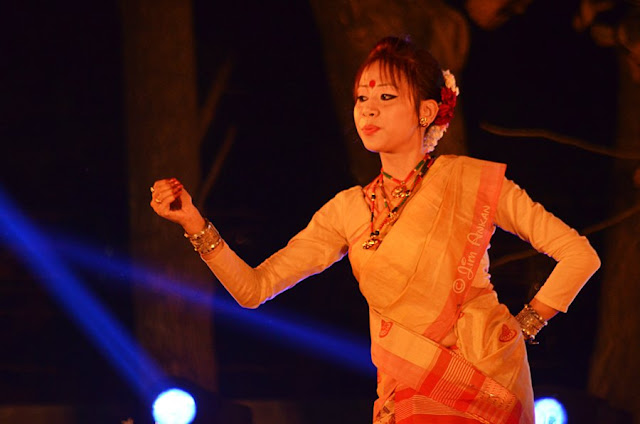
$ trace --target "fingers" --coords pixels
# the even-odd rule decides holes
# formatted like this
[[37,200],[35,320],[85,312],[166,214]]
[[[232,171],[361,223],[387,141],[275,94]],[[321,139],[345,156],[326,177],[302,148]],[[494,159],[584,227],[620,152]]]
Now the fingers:
[[184,189],[183,185],[175,178],[156,181],[150,189],[151,195],[150,205],[155,212],[160,216],[176,222],[180,220],[183,205],[182,196],[188,202],[190,202],[190,198]]
[[167,205],[175,200],[180,196],[184,188],[182,184],[175,178],[160,180],[155,182],[153,186],[150,189],[152,198],[152,202],[160,204],[167,202]]
[[193,204],[191,196],[179,181],[173,178],[156,181],[150,189],[151,195],[150,205],[156,214],[163,218],[181,225],[186,228],[185,225],[196,222],[200,225],[203,219],[200,213]]

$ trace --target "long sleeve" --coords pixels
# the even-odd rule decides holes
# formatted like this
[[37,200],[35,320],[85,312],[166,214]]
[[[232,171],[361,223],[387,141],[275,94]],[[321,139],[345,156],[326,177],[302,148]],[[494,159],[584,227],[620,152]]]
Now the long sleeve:
[[553,258],[558,262],[544,284],[535,297],[541,302],[562,312],[566,312],[570,304],[583,286],[599,267],[600,263],[598,256],[585,237],[581,236],[573,229],[549,212],[540,204],[532,201],[525,191],[506,178],[501,191],[498,208],[495,218],[496,224],[503,229],[516,235],[531,244],[534,249]]
[[306,277],[323,271],[346,254],[348,246],[344,228],[344,219],[347,206],[345,198],[355,190],[360,191],[359,186],[339,193],[314,214],[307,227],[291,239],[287,245],[255,268],[248,265],[225,243],[220,250],[202,258],[218,279],[240,305],[249,308],[255,308],[285,290],[293,286]]

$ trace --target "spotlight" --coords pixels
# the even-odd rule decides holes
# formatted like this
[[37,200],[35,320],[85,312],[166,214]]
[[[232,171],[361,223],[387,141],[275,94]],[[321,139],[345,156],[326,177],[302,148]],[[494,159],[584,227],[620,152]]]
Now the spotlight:
[[152,410],[154,419],[157,424],[188,424],[192,422],[196,414],[196,405],[193,397],[188,393],[180,389],[175,388],[171,388],[159,394],[153,404]]
[[545,398],[541,398],[535,401],[534,405],[535,411],[535,424],[567,424],[567,415],[564,406],[554,398],[547,397]]

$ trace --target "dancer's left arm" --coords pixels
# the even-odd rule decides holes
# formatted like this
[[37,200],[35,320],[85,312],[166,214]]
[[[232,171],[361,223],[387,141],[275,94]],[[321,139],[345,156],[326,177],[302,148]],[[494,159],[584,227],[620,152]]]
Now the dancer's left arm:
[[544,319],[548,320],[559,312],[566,312],[569,306],[582,287],[600,266],[600,259],[586,238],[549,212],[540,204],[532,201],[526,192],[510,180],[505,179],[502,189],[495,219],[497,225],[503,229],[516,235],[531,244],[534,249],[555,259],[557,264],[539,291],[529,303]]

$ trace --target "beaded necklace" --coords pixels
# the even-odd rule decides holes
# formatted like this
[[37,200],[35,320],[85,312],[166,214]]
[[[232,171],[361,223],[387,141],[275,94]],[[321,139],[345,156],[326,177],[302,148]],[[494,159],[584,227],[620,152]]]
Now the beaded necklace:
[[381,175],[397,184],[397,186],[392,192],[392,196],[395,198],[405,198],[410,195],[410,191],[406,185],[408,181],[417,171],[424,163],[426,159],[423,159],[409,174],[404,180],[400,180],[392,176],[381,169]]
[[[398,180],[382,170],[373,182],[370,197],[370,209],[371,213],[370,224],[370,237],[362,245],[363,249],[377,249],[382,241],[384,235],[398,219],[404,207],[422,179],[435,160],[427,154],[410,173],[404,180]],[[388,210],[387,214],[376,230],[375,228],[376,206],[376,188],[380,189],[382,195],[384,207],[380,213]],[[389,179],[399,185],[392,192],[393,197],[401,200],[394,207],[387,197],[384,187],[384,178]],[[413,176],[413,180],[409,189],[407,183]]]

